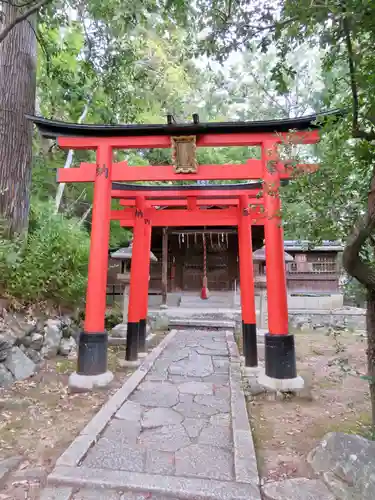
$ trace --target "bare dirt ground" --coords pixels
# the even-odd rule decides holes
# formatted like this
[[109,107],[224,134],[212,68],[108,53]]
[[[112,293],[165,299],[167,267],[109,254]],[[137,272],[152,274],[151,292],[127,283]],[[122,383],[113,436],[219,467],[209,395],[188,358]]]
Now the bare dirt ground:
[[306,456],[328,431],[338,431],[365,435],[369,432],[370,416],[370,403],[367,382],[359,377],[366,373],[366,339],[349,332],[343,332],[336,336],[315,331],[295,334],[298,373],[304,377],[307,387],[298,397],[274,396],[265,394],[253,397],[248,394],[248,408],[257,452],[260,474],[264,481],[276,480],[294,477],[313,477],[313,473],[306,461]]
[[[109,389],[89,393],[69,394],[67,386],[68,376],[75,369],[76,361],[63,358],[47,361],[40,371],[31,379],[15,383],[10,389],[0,389],[0,459],[21,456],[19,467],[0,483],[0,500],[38,500],[43,486],[58,457],[69,445],[107,399],[114,394],[124,381],[134,371],[121,368],[117,360],[125,357],[124,349],[119,347],[109,347],[109,369],[116,375]],[[164,337],[165,333],[154,336],[148,347],[150,351]]]

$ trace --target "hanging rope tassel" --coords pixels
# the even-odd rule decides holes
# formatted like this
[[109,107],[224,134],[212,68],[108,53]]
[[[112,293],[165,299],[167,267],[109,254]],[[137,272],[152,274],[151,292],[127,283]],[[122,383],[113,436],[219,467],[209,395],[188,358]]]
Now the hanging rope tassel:
[[208,284],[207,275],[207,255],[206,240],[204,232],[202,235],[203,241],[203,280],[201,294],[201,299],[205,300],[209,298]]

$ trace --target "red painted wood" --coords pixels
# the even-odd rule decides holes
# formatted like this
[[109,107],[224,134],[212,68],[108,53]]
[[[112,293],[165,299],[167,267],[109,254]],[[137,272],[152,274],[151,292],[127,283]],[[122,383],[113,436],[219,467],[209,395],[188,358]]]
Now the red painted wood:
[[[196,141],[197,147],[247,146],[260,145],[265,141],[281,143],[285,141],[289,142],[292,136],[295,143],[313,144],[319,141],[319,130],[313,130],[311,131],[279,134],[269,133],[248,133],[226,134],[206,134],[198,136]],[[135,148],[171,148],[171,140],[169,136],[154,136],[134,137],[124,136],[122,137],[94,138],[88,137],[58,137],[58,144],[61,148],[72,149],[96,149],[100,144],[104,145],[108,145],[114,148],[132,149]]]
[[196,197],[192,197],[188,196],[186,202],[187,200],[187,205],[188,209],[193,211],[197,209],[198,208],[197,201]]
[[262,151],[262,159],[264,166],[264,190],[263,194],[265,215],[264,224],[265,229],[267,296],[268,310],[268,329],[270,334],[288,334],[288,314],[284,251],[283,232],[281,220],[281,205],[279,193],[280,182],[278,174],[267,167],[268,161],[277,161],[278,157],[276,148],[274,143],[268,141],[263,144]]
[[[162,181],[166,180],[185,181],[190,180],[194,181],[199,180],[234,180],[252,179],[256,180],[262,178],[262,165],[260,160],[254,159],[249,159],[246,164],[240,165],[231,164],[225,165],[199,165],[197,174],[178,174],[174,172],[173,166],[129,166],[126,161],[112,164],[112,181],[117,182],[150,181]],[[58,169],[57,177],[57,181],[62,183],[79,182],[93,182],[95,178],[96,165],[92,163],[81,162],[80,167],[76,167],[68,169]],[[279,163],[280,179],[287,179],[294,175],[297,171],[302,171],[311,173],[317,170],[318,165],[310,164],[302,164],[291,167],[285,166],[281,163]]]
[[85,328],[85,333],[100,333],[104,332],[104,325],[106,306],[106,292],[108,265],[108,256],[110,225],[111,186],[110,175],[105,176],[107,167],[109,175],[111,170],[112,151],[110,147],[106,145],[98,147],[97,153],[97,163],[101,169],[95,179],[93,204],[92,213],[92,223],[88,272],[88,279],[86,297],[86,305]]
[[132,209],[134,221],[133,242],[130,279],[128,310],[128,322],[135,323],[141,319],[141,314],[143,305],[142,298],[144,287],[142,289],[142,276],[144,275],[143,268],[144,264],[145,230],[144,224],[145,212],[145,202],[144,197],[138,196],[136,200],[136,208]]
[[78,168],[76,167],[64,169],[65,168],[61,168],[57,170],[57,182],[60,183],[85,182],[94,182],[96,175],[96,169],[97,165],[93,163],[84,163]]
[[[154,227],[168,227],[203,226],[237,226],[238,220],[238,212],[236,208],[205,210],[189,211],[191,210],[178,210],[162,211],[149,208],[145,210],[145,216],[151,219],[151,222]],[[119,220],[124,227],[133,227],[135,218],[135,209],[130,208],[123,210],[112,210],[111,215],[112,220]],[[264,216],[261,207],[256,207],[250,210],[249,223],[262,224]]]
[[247,196],[243,195],[240,199],[238,233],[239,260],[240,276],[240,289],[241,299],[242,319],[245,324],[256,324],[255,296],[254,285],[254,276],[252,252],[252,247],[251,226],[249,223],[249,219],[251,210],[248,209],[249,201]]
[[[183,206],[187,207],[188,203],[186,199],[152,200],[146,200],[146,206],[149,207],[155,206],[153,207],[178,207]],[[206,199],[196,200],[197,206],[210,206],[214,205],[219,206],[238,206],[239,202],[238,199],[229,199],[212,198]],[[127,199],[129,200],[120,200],[120,205],[125,207],[126,206],[135,206],[135,200]],[[262,199],[255,199],[251,202],[254,204],[261,204],[263,203]]]
[[149,288],[150,268],[150,262],[151,240],[152,230],[151,221],[145,217],[144,222],[144,254],[142,266],[142,295],[140,311],[140,319],[147,319],[148,311],[148,292]]
[[112,176],[112,181],[152,181],[175,180],[190,180],[194,181],[199,180],[228,180],[253,179],[259,179],[262,175],[262,166],[260,160],[254,159],[249,159],[245,164],[241,165],[230,164],[226,165],[199,165],[197,173],[183,174],[175,173],[172,165],[162,166],[126,166],[123,164],[118,164],[114,165]]
[[[238,206],[239,204],[238,199],[230,199],[212,198],[207,199],[203,199],[197,200],[197,207],[206,206]],[[146,200],[146,207],[185,207],[188,205],[187,200],[182,199],[160,200]],[[130,199],[126,200],[120,200],[120,205],[126,207],[135,206],[135,200]],[[250,205],[263,205],[263,198],[250,198]]]

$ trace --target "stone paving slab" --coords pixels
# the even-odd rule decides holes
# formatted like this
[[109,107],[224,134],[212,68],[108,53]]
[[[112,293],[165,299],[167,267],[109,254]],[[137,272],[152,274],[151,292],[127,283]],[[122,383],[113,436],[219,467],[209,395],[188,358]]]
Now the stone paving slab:
[[[146,362],[130,378],[135,377],[137,384],[129,384],[133,389],[121,403],[118,397],[116,404],[107,403],[112,410],[112,414],[105,413],[106,423],[86,426],[97,430],[96,435],[85,430],[73,443],[71,447],[79,446],[79,453],[65,453],[57,463],[57,467],[49,477],[49,484],[61,484],[84,488],[104,486],[108,499],[112,499],[110,490],[134,490],[152,495],[146,498],[160,499],[156,495],[165,495],[176,500],[186,498],[259,500],[258,477],[255,454],[241,383],[240,358],[232,331],[181,330],[167,338],[151,364]],[[138,498],[133,491],[127,496],[113,496],[114,499]],[[80,499],[85,500],[85,496],[73,496],[72,500]]]

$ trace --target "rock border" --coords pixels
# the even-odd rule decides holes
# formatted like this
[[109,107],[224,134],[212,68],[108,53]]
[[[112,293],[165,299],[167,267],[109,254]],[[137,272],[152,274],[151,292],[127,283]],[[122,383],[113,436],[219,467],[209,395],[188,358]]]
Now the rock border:
[[252,431],[249,422],[245,396],[242,385],[241,359],[237,344],[235,340],[233,331],[226,331],[226,339],[228,347],[230,360],[230,370],[229,374],[231,398],[231,408],[234,452],[235,476],[237,482],[246,483],[259,484],[259,474]]
[[147,491],[153,492],[158,495],[165,495],[172,499],[181,498],[188,500],[260,500],[260,495],[258,487],[249,484],[200,478],[192,478],[132,472],[126,471],[117,471],[106,469],[97,469],[85,467],[76,468],[60,466],[53,473],[53,483],[58,484],[65,483],[74,488],[90,488],[102,491],[109,490],[116,490],[125,493],[130,492],[141,493]]

